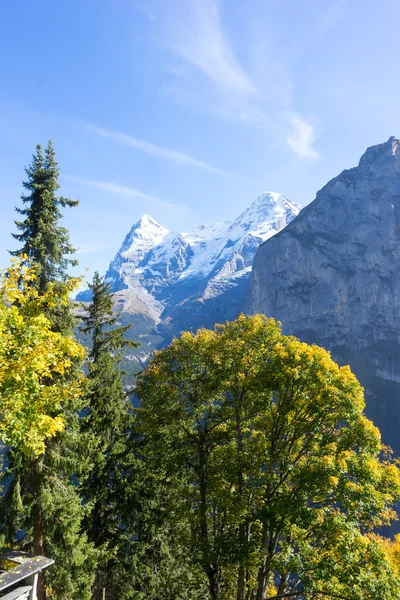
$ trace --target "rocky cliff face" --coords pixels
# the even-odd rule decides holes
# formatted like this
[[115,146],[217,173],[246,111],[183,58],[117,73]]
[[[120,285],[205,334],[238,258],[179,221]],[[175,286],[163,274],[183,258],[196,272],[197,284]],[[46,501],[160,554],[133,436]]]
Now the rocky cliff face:
[[[139,350],[126,357],[125,366],[129,371],[135,370],[135,365],[145,363],[154,348],[167,344],[173,336],[185,329],[195,329],[201,326],[212,327],[215,323],[234,318],[244,307],[254,255],[259,245],[285,227],[300,211],[300,207],[278,193],[265,192],[234,221],[201,226],[188,233],[171,233],[149,215],[145,215],[132,227],[106,273],[105,278],[114,294],[117,309],[121,311],[121,320],[125,323],[132,322],[134,336],[139,337],[142,344]],[[86,291],[77,296],[80,301],[90,300],[90,293]]]
[[283,230],[258,248],[254,262],[247,309],[249,313],[261,312],[282,321],[284,333],[292,333],[307,342],[314,342],[331,350],[334,358],[342,364],[349,364],[366,389],[367,412],[381,430],[384,442],[392,446],[396,454],[400,456],[400,141],[391,137],[388,142],[369,148],[361,158],[358,167],[346,170],[326,185],[309,205]]

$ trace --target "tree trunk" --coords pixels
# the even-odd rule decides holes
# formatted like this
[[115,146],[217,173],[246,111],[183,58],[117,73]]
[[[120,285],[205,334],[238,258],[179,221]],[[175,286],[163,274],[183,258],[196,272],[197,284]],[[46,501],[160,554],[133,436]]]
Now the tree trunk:
[[220,583],[217,570],[214,565],[210,555],[208,526],[207,509],[207,454],[204,443],[204,437],[200,436],[198,445],[199,471],[199,489],[200,501],[199,506],[200,528],[200,532],[202,543],[202,557],[203,567],[208,579],[210,594],[212,600],[218,600],[220,596]]
[[[36,505],[35,509],[34,518],[33,544],[34,554],[36,556],[44,556],[44,544],[43,535],[42,518],[42,514],[40,506]],[[43,573],[39,573],[38,579],[37,596],[38,600],[46,600],[46,593],[45,588],[44,577]]]
[[[245,600],[245,561],[247,541],[247,528],[245,523],[241,523],[239,526],[238,537],[239,537],[238,544],[240,552],[240,558],[237,581],[237,589],[236,600]],[[243,480],[242,461],[243,443],[242,422],[239,405],[236,411],[236,439],[237,461],[237,466],[238,470],[237,475],[237,484],[239,497],[242,498],[243,492]]]
[[265,600],[267,587],[270,580],[271,574],[271,566],[274,553],[274,550],[269,547],[269,553],[265,561],[259,570],[257,581],[257,587],[256,600]]
[[218,575],[216,571],[214,570],[210,570],[207,574],[209,582],[209,586],[210,594],[212,600],[219,600],[220,598],[220,584]]
[[[269,569],[270,557],[267,558],[260,567],[258,572],[257,583],[257,587],[256,600],[264,600],[269,576]],[[268,530],[264,527],[262,538],[261,547],[262,550],[266,550],[268,547],[269,538],[269,534]]]
[[289,573],[283,573],[282,575],[281,573],[280,581],[277,593],[278,597],[280,595],[283,595],[287,590],[287,584],[289,577]]
[[245,600],[245,569],[242,565],[240,566],[239,567],[238,574],[237,587],[237,591],[236,600]]
[[257,581],[257,589],[256,600],[265,600],[266,591],[268,580],[266,576],[270,574],[266,572],[266,563],[264,563],[264,564],[259,570]]
[[247,523],[242,523],[239,527],[239,544],[241,555],[238,571],[237,582],[237,589],[236,600],[245,600],[246,596],[246,585],[248,578],[248,573],[246,567],[245,567],[247,555],[248,533],[248,527]]

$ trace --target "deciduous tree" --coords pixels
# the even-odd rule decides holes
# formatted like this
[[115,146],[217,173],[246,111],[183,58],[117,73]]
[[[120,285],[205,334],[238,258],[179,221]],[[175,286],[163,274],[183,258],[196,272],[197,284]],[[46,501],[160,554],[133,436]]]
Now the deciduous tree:
[[[52,322],[44,315],[50,312],[53,306],[67,304],[75,282],[70,279],[65,284],[49,285],[41,295],[34,284],[36,275],[35,268],[22,266],[16,259],[2,280],[0,311],[0,397],[1,407],[0,438],[8,447],[6,471],[1,475],[5,491],[0,503],[2,531],[7,541],[37,555],[46,555],[55,559],[57,566],[46,574],[48,597],[79,599],[89,598],[96,554],[82,530],[83,510],[73,477],[84,468],[84,449],[79,433],[78,412],[82,409],[83,377],[75,365],[84,358],[84,348],[69,334],[52,331]],[[40,580],[39,597],[46,598],[46,589]]]
[[42,296],[32,284],[36,279],[36,268],[23,266],[18,259],[14,259],[11,266],[0,280],[0,401],[1,405],[0,436],[2,443],[14,447],[26,455],[36,458],[45,451],[45,441],[64,429],[65,419],[62,410],[63,402],[81,396],[81,378],[77,377],[71,382],[66,383],[65,378],[73,368],[73,363],[84,358],[84,349],[73,337],[52,331],[50,322],[44,313],[56,303],[69,304],[69,294],[76,285],[77,280],[71,280],[56,291],[50,286]]
[[169,491],[169,518],[188,522],[190,536],[182,540],[193,559],[205,571],[211,599],[264,600],[270,597],[341,597],[350,600],[398,598],[387,555],[367,532],[394,519],[393,503],[400,495],[400,480],[397,466],[383,450],[378,430],[364,415],[363,390],[348,367],[340,368],[324,349],[299,342],[296,338],[283,336],[277,323],[257,315],[247,318],[243,316],[212,331],[200,329],[196,334],[184,333],[166,349],[156,353],[148,366],[138,377],[136,392],[142,403],[138,411],[138,426],[145,442],[148,463]]

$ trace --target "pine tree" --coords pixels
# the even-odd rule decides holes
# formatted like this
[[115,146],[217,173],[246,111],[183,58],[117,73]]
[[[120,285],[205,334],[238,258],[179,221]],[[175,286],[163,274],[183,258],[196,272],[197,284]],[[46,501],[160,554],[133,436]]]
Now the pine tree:
[[60,170],[56,161],[54,146],[50,139],[43,155],[41,144],[36,146],[36,152],[32,158],[32,164],[25,169],[28,179],[22,184],[29,194],[20,196],[25,208],[16,208],[17,212],[26,218],[22,221],[14,221],[20,233],[12,234],[14,238],[22,243],[22,247],[10,254],[17,255],[25,254],[38,267],[38,276],[35,284],[42,294],[49,282],[61,281],[68,278],[67,271],[69,266],[75,266],[77,261],[67,257],[74,254],[75,250],[70,243],[68,230],[58,224],[62,216],[60,207],[75,207],[80,202],[55,195],[60,187],[58,181]]
[[104,586],[107,590],[107,597],[123,597],[122,592],[124,581],[131,576],[134,527],[135,475],[137,468],[132,435],[133,425],[132,408],[123,384],[120,364],[124,348],[138,345],[124,338],[130,326],[118,326],[119,315],[113,314],[113,300],[108,286],[96,272],[91,287],[93,298],[87,313],[82,319],[81,331],[92,336],[92,346],[89,356],[87,383],[87,414],[84,419],[83,430],[91,437],[91,471],[81,485],[82,496],[86,505],[92,507],[85,521],[85,529],[89,539],[103,554],[103,563],[98,565],[92,599],[99,599]]
[[[12,234],[15,239],[23,244],[19,249],[10,253],[16,256],[25,255],[29,264],[35,264],[37,271],[37,277],[33,284],[42,295],[50,283],[55,284],[67,281],[69,277],[67,268],[78,265],[76,260],[69,257],[76,251],[70,243],[68,230],[59,224],[63,216],[60,208],[77,206],[79,201],[57,196],[57,192],[60,187],[58,181],[60,173],[53,144],[50,140],[43,154],[41,145],[37,145],[36,152],[33,156],[31,165],[25,169],[28,180],[22,183],[28,194],[21,196],[24,208],[16,207],[16,211],[25,217],[23,221],[17,220],[13,221],[20,233]],[[69,306],[57,304],[50,309],[49,315],[55,331],[71,332],[74,326],[74,320]]]
[[[56,565],[39,581],[38,600],[45,600],[46,596],[62,600],[87,600],[90,596],[97,553],[82,532],[82,521],[86,510],[82,506],[76,482],[78,476],[82,477],[85,469],[86,439],[80,432],[80,415],[84,407],[82,396],[76,395],[71,398],[65,398],[60,407],[65,421],[65,430],[46,442],[45,450],[38,458],[34,458],[12,447],[8,450],[7,469],[1,480],[6,490],[1,502],[1,519],[9,543],[15,544],[36,555],[44,554],[55,559]],[[53,146],[50,141],[44,153],[38,145],[31,165],[26,171],[28,179],[23,185],[30,193],[21,197],[25,207],[16,211],[25,216],[25,220],[15,222],[20,232],[13,236],[23,244],[21,248],[12,254],[23,253],[27,258],[28,265],[36,269],[36,279],[26,285],[32,285],[41,297],[49,290],[53,290],[54,301],[44,308],[43,313],[49,318],[52,330],[71,337],[73,333],[74,318],[70,302],[65,301],[65,294],[61,293],[65,284],[70,285],[71,280],[67,271],[69,266],[77,263],[68,257],[75,251],[70,244],[68,231],[59,224],[62,215],[59,207],[75,206],[78,202],[57,196],[59,171]],[[68,375],[59,375],[72,383],[81,376],[81,363],[77,360],[74,368],[69,370]],[[46,386],[45,377],[41,383]]]

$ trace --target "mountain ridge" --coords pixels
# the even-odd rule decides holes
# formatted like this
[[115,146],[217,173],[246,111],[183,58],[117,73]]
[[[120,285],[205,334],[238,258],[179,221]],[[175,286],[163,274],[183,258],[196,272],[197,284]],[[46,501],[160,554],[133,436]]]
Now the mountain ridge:
[[[134,328],[144,328],[142,344],[147,344],[147,336],[158,339],[150,345],[150,350],[169,342],[173,335],[179,334],[181,330],[213,326],[215,322],[233,318],[243,309],[254,256],[257,248],[261,243],[279,231],[298,215],[301,207],[280,194],[273,192],[264,192],[235,219],[197,227],[190,232],[176,233],[170,231],[149,215],[145,215],[132,226],[106,272],[105,279],[114,295],[116,309],[122,312],[126,321],[129,314],[135,321]],[[90,291],[86,290],[78,295],[77,300],[90,301]],[[140,361],[148,360],[147,350]]]

